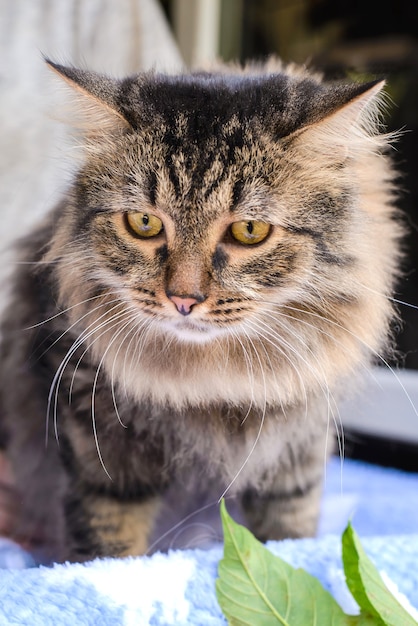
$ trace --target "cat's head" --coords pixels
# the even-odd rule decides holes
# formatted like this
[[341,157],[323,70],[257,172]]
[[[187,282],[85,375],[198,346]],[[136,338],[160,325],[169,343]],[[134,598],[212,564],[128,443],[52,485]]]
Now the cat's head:
[[[359,282],[383,292],[390,283],[395,263],[388,252],[383,263],[370,256],[391,238],[383,217],[375,218],[377,204],[388,205],[388,170],[379,153],[385,141],[377,138],[375,119],[380,83],[329,86],[305,73],[201,73],[174,77],[150,73],[118,81],[91,72],[50,64],[78,94],[86,159],[76,178],[71,198],[63,210],[52,250],[56,257],[71,250],[78,264],[79,282],[91,287],[89,294],[107,290],[123,300],[144,324],[151,323],[181,342],[204,342],[228,333],[254,335],[262,315],[270,315],[281,306],[310,311],[322,316],[349,306],[358,298]],[[264,317],[262,323],[273,324],[273,318]],[[68,293],[75,288],[68,280]],[[379,237],[381,242],[367,240]]]

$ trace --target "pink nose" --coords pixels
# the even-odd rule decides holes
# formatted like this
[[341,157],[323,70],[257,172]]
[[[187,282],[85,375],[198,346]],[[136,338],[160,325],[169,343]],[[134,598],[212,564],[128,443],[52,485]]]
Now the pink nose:
[[184,297],[173,295],[169,295],[170,300],[174,303],[179,313],[185,316],[190,314],[193,306],[199,302],[199,300],[195,298],[191,297]]

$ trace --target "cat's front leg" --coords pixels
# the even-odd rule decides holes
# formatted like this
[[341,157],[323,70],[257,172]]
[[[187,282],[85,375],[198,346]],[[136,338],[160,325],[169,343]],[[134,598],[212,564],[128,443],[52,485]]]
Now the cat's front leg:
[[288,491],[280,490],[280,481],[278,477],[278,484],[274,486],[268,491],[260,491],[250,488],[245,491],[242,497],[242,506],[250,529],[259,540],[263,541],[314,536],[316,532],[322,491],[321,481],[309,482],[303,487],[296,486]]
[[112,419],[110,411],[106,411],[102,394],[96,396],[96,403],[102,402],[103,411],[97,415],[101,436],[98,447],[90,432],[88,416],[81,412],[68,415],[65,426],[67,432],[61,436],[60,452],[68,475],[68,488],[63,501],[70,555],[70,560],[83,560],[99,557],[137,556],[145,553],[159,508],[160,497],[167,487],[170,479],[164,470],[165,458],[161,450],[161,442],[151,437],[145,429],[139,435],[131,425],[123,428],[117,420]]
[[159,507],[159,498],[155,496],[146,497],[141,501],[124,501],[113,496],[100,494],[94,495],[90,494],[82,500],[77,498],[69,499],[66,509],[69,537],[71,548],[70,558],[76,561],[105,556],[118,557],[143,555],[147,551],[149,539]]
[[260,479],[256,487],[250,486],[242,492],[241,504],[249,527],[256,537],[262,541],[315,536],[317,528],[322,493],[323,475],[326,455],[323,440],[319,439],[315,442],[311,442],[306,449],[301,441],[298,447],[289,446],[283,455],[283,460],[276,471],[267,473]]

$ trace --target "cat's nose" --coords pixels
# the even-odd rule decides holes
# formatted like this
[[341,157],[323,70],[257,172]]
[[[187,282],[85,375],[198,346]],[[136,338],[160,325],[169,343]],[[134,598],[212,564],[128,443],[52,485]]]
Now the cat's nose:
[[200,297],[186,296],[182,296],[172,295],[168,294],[169,299],[174,303],[177,309],[182,315],[186,316],[190,314],[192,310],[193,306],[203,301],[204,298]]

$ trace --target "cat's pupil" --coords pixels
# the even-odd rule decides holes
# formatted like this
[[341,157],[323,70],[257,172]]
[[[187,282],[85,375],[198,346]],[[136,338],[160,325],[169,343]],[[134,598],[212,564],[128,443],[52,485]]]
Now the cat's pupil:
[[250,235],[253,233],[254,227],[253,223],[250,220],[247,224],[247,230]]
[[149,222],[149,216],[148,214],[144,214],[142,219],[144,226],[148,226]]

